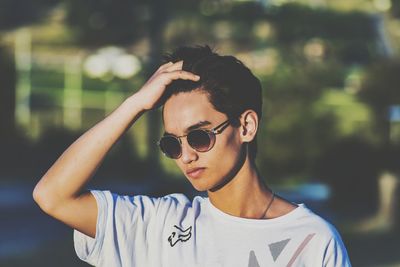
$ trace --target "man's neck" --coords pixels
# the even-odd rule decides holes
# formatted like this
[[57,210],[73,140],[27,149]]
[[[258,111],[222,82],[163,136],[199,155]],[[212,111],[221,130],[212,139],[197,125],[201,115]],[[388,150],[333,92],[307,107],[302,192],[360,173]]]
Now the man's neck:
[[259,219],[271,199],[271,192],[263,182],[256,168],[255,164],[251,162],[249,158],[247,158],[241,168],[231,180],[221,188],[215,191],[208,191],[209,198],[212,204],[219,209],[224,212],[234,216],[246,218]]

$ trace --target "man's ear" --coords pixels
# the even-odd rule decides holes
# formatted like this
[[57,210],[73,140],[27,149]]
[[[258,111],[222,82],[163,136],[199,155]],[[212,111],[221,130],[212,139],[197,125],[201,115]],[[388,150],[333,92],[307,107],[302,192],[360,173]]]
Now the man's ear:
[[253,110],[245,110],[240,117],[240,125],[241,123],[240,130],[240,135],[242,142],[250,142],[255,138],[258,128],[258,117],[257,113]]

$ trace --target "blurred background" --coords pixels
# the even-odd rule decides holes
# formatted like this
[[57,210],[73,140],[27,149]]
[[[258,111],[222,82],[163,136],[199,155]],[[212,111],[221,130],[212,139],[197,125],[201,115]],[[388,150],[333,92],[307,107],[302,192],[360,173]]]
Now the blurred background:
[[[263,84],[264,113],[258,138],[259,150],[257,161],[261,173],[276,192],[292,201],[304,203],[338,228],[347,247],[353,266],[400,266],[400,222],[399,218],[400,140],[400,0],[196,0],[80,0],[0,0],[0,266],[88,266],[75,256],[72,239],[72,230],[42,213],[32,200],[32,190],[40,178],[63,151],[81,134],[106,116],[127,97],[137,91],[162,61],[162,55],[181,45],[208,44],[221,54],[234,54],[254,71]],[[144,115],[113,148],[91,182],[88,188],[109,189],[122,194],[145,194],[157,196],[182,191],[192,198],[195,193],[173,162],[163,158],[156,144],[163,130],[159,110]]]

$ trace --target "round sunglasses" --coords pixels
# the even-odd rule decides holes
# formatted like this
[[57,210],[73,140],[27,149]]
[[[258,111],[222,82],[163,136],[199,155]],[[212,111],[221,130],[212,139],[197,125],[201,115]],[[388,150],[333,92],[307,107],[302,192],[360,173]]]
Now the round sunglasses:
[[221,133],[230,124],[230,120],[228,119],[214,128],[209,130],[203,129],[197,129],[189,131],[186,135],[179,136],[169,135],[165,135],[159,140],[158,144],[160,148],[164,155],[168,157],[173,159],[177,159],[181,157],[182,153],[182,143],[181,138],[186,137],[188,143],[192,148],[198,152],[206,152],[210,150],[215,145],[216,135]]

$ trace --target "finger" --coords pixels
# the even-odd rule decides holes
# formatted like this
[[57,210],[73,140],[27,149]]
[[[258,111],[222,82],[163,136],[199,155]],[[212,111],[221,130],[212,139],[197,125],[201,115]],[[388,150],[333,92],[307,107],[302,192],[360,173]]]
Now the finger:
[[164,70],[164,71],[168,72],[172,72],[178,70],[182,70],[183,64],[183,60],[176,62],[175,63],[171,65],[166,67]]
[[174,63],[170,61],[160,66],[157,70],[157,72],[163,71],[164,69],[174,64]]
[[168,73],[171,80],[183,79],[184,80],[191,80],[196,81],[200,80],[200,76],[197,75],[190,72],[185,71],[181,70],[177,71],[176,71]]

